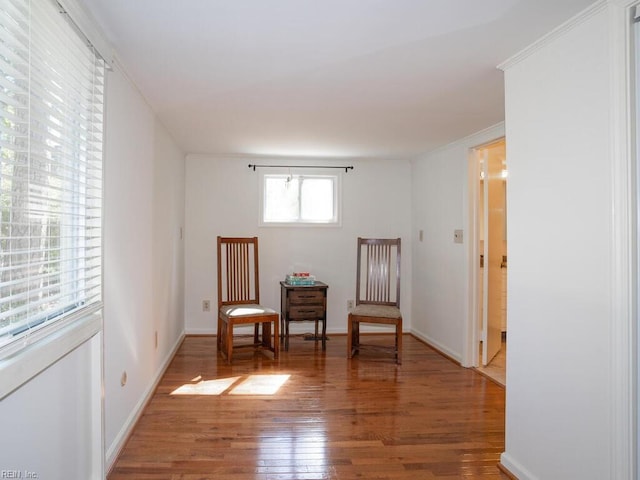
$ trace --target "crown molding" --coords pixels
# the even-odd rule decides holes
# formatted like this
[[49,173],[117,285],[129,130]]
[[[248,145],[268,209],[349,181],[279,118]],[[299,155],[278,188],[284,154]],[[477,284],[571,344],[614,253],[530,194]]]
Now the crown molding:
[[539,39],[532,44],[498,65],[497,68],[503,71],[507,70],[553,42],[558,38],[564,35],[571,30],[605,9],[608,5],[607,0],[600,0],[595,3],[556,28]]

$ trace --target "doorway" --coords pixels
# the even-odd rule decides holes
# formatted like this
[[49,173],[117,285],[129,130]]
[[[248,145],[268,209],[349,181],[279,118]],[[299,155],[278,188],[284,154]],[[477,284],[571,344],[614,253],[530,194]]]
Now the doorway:
[[475,164],[473,169],[477,174],[474,179],[475,185],[475,229],[476,234],[473,240],[476,244],[474,259],[477,267],[474,274],[475,278],[476,301],[474,305],[477,354],[474,364],[478,370],[502,385],[506,385],[507,311],[507,239],[506,194],[507,184],[506,141],[502,139],[472,149],[472,160]]

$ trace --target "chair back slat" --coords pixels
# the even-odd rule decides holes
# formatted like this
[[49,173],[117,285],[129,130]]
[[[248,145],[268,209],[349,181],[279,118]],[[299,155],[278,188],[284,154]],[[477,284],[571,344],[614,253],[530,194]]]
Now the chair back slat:
[[367,291],[366,298],[371,301],[382,302],[390,302],[390,286],[391,280],[389,274],[391,266],[391,247],[387,245],[373,244],[368,247],[366,255],[367,259]]
[[358,238],[357,278],[356,285],[356,304],[364,303],[368,304],[391,305],[399,307],[400,301],[400,273],[401,239],[372,239]]
[[258,237],[242,238],[232,238],[218,237],[218,306],[233,304],[240,304],[259,303],[258,268]]
[[244,300],[249,297],[249,269],[248,258],[249,252],[247,244],[233,243],[226,243],[227,271],[227,300],[232,301]]

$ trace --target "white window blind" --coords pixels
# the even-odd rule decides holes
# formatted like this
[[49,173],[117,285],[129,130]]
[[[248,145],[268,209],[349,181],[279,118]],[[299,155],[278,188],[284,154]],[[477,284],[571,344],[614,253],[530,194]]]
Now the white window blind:
[[57,3],[47,0],[3,0],[0,20],[0,357],[13,353],[35,339],[45,336],[77,318],[101,308],[102,258],[101,236],[103,113],[105,63],[76,32],[61,13]]

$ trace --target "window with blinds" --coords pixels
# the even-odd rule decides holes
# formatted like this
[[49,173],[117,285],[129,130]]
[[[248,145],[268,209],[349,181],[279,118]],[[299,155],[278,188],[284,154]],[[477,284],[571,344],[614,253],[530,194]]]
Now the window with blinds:
[[105,65],[65,17],[57,3],[49,0],[4,0],[0,12],[0,357],[5,356],[79,318],[101,308],[102,258],[101,240],[103,110]]

